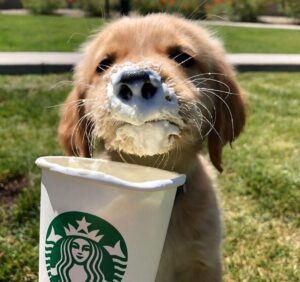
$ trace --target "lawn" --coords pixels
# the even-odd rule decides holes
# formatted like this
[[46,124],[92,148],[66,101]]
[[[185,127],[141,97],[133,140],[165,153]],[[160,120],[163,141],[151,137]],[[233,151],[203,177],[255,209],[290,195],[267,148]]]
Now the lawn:
[[[300,164],[300,130],[299,110],[300,106],[299,91],[300,86],[299,73],[246,73],[238,76],[247,93],[249,104],[249,116],[246,130],[234,145],[232,150],[229,146],[224,153],[224,172],[219,177],[219,190],[225,224],[224,247],[223,245],[225,281],[273,281],[288,282],[299,281],[300,272],[299,252],[300,225],[299,214],[300,182],[299,168]],[[63,102],[70,88],[69,75],[30,76],[4,76],[0,77],[0,253],[0,282],[36,281],[38,268],[38,251],[39,187],[40,171],[34,164],[34,160],[40,155],[56,155],[62,153],[57,143],[56,132],[59,108],[55,106]]]
[[[22,16],[0,15],[0,51],[74,51],[92,32],[103,24],[103,20],[99,18],[76,18],[53,16]],[[227,51],[234,53],[300,53],[300,32],[296,30],[265,29],[233,27],[225,26],[221,27],[207,24],[211,31],[224,40]]]
[[103,24],[103,20],[99,18],[77,18],[54,16],[22,16],[0,15],[0,51],[75,51],[82,42],[86,40],[89,35]]
[[240,27],[220,26],[216,26],[208,25],[209,29],[213,31],[216,35],[224,41],[225,48],[228,52],[235,53],[284,53],[288,54],[295,53],[300,53],[300,30],[269,29],[263,28],[250,28]]

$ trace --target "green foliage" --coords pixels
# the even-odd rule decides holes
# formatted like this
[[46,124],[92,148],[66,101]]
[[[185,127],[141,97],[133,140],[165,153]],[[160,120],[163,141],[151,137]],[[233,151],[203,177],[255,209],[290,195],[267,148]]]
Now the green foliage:
[[170,13],[181,14],[188,18],[195,19],[201,19],[205,18],[205,4],[201,1],[180,0],[166,1],[151,0],[147,1],[133,0],[132,3],[133,9],[136,10],[143,15],[150,13],[166,12]]
[[208,18],[223,17],[228,18],[232,20],[238,21],[251,22],[256,22],[258,16],[263,10],[264,5],[270,0],[211,0],[207,2],[206,7],[208,14]]
[[119,1],[117,0],[78,0],[77,6],[82,9],[85,13],[86,16],[91,17],[104,17],[105,15],[105,7],[106,3],[109,6],[110,12],[114,10],[114,11],[119,10]]
[[257,20],[258,15],[262,8],[263,1],[259,0],[232,0],[232,4],[231,2],[229,17],[234,20],[242,21],[247,22],[256,22]]
[[230,0],[220,1],[213,0],[209,0],[208,2],[207,0],[206,6],[207,18],[213,20],[226,19],[229,17],[231,5],[231,1]]
[[78,3],[79,8],[83,9],[87,17],[88,16],[103,16],[104,14],[104,0],[79,0]]
[[283,12],[288,15],[292,17],[300,19],[300,5],[299,0],[279,0],[280,5]]
[[22,0],[22,5],[23,3],[24,8],[29,9],[32,13],[37,14],[51,14],[55,11],[53,10],[64,7],[66,3],[65,0]]

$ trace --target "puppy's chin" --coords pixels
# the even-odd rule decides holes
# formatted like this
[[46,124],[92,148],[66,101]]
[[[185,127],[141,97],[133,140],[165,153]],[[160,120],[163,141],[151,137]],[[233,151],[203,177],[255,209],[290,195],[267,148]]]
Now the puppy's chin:
[[116,130],[116,136],[111,144],[106,144],[106,148],[108,146],[113,148],[119,151],[130,154],[140,156],[150,156],[167,153],[169,151],[174,148],[176,140],[175,139],[180,135],[180,130],[178,126],[166,120],[159,121],[150,121],[138,126],[127,123]]

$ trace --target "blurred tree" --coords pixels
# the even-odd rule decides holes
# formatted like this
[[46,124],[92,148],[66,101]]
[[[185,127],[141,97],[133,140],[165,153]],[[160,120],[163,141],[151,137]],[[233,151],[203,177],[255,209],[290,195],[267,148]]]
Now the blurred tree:
[[66,4],[65,0],[22,0],[23,7],[30,10],[32,13],[37,14],[53,14],[56,9],[64,7]]
[[130,2],[130,0],[120,0],[120,11],[121,15],[125,15],[125,16],[129,15],[131,7]]
[[281,0],[280,2],[283,12],[289,16],[300,19],[300,1],[298,0]]
[[105,0],[104,5],[104,14],[105,18],[109,18],[110,16],[110,5],[109,0]]
[[174,3],[175,5],[175,0],[160,0],[161,5],[165,6],[169,4],[173,5]]
[[73,6],[76,1],[77,0],[67,0],[67,7],[69,8],[73,8]]

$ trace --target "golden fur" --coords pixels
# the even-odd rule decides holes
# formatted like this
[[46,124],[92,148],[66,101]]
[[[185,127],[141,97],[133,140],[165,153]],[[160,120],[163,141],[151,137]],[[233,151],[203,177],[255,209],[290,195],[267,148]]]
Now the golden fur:
[[[156,282],[166,282],[221,281],[221,260],[220,256],[221,228],[218,206],[209,167],[199,153],[206,139],[211,162],[218,170],[222,170],[221,163],[222,147],[227,143],[232,143],[240,133],[245,123],[245,109],[243,97],[232,68],[225,60],[222,45],[204,29],[198,25],[178,17],[162,14],[156,14],[145,17],[123,18],[108,25],[91,39],[83,48],[83,58],[76,67],[74,78],[74,88],[65,103],[59,129],[59,137],[67,155],[78,155],[88,157],[97,149],[103,157],[118,161],[125,161],[143,165],[154,166],[187,174],[185,193],[176,198]],[[127,149],[114,144],[117,129],[123,124],[113,119],[106,107],[106,89],[113,66],[124,64],[128,62],[155,69],[168,84],[174,89],[178,98],[180,110],[178,116],[170,117],[181,121],[180,135],[173,138],[168,152],[151,156],[141,156],[128,153]],[[171,57],[175,54],[186,53],[193,59],[191,66],[183,67]],[[97,73],[97,66],[102,61],[113,65]]]

